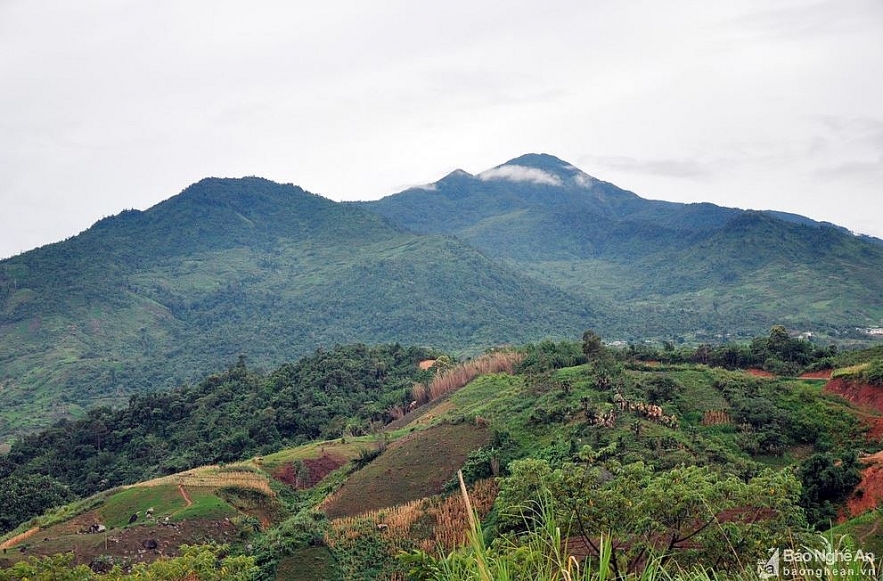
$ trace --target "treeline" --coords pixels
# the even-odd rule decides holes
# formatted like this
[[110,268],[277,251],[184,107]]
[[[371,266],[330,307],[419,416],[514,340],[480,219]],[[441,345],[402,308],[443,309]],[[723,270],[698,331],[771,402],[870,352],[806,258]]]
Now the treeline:
[[781,376],[793,376],[805,371],[834,368],[837,364],[838,351],[836,345],[822,346],[805,339],[791,337],[785,326],[777,325],[772,327],[768,336],[754,338],[748,343],[728,343],[716,346],[702,344],[695,348],[684,348],[676,349],[672,343],[665,343],[661,349],[653,347],[630,345],[627,350],[621,352],[623,357],[641,360],[652,360],[667,363],[698,363],[729,369],[739,369],[758,368]]
[[418,362],[438,356],[430,350],[396,344],[370,347],[360,344],[321,351],[266,374],[249,370],[244,357],[223,373],[212,375],[195,386],[133,396],[124,409],[93,408],[80,420],[62,420],[49,429],[20,439],[0,462],[0,532],[6,531],[53,505],[120,485],[185,470],[199,465],[233,461],[312,440],[364,433],[389,421],[386,410],[408,404],[414,382],[430,382],[433,371],[418,369]]

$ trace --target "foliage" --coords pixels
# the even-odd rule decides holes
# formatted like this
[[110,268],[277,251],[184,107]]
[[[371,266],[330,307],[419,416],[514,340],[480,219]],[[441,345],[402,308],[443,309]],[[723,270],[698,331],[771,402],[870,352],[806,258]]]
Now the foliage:
[[140,564],[134,565],[131,572],[124,572],[118,565],[105,573],[95,573],[86,565],[74,566],[72,553],[20,562],[5,570],[0,569],[0,581],[19,581],[23,579],[34,581],[88,581],[92,580],[113,581],[179,581],[187,579],[198,579],[202,581],[251,581],[257,572],[253,558],[244,556],[231,556],[227,554],[228,547],[215,545],[197,546],[185,546],[181,547],[182,556],[171,558],[161,558],[150,564]]
[[846,499],[861,480],[861,471],[855,453],[848,455],[844,458],[836,458],[829,454],[816,453],[801,463],[799,472],[802,483],[801,505],[805,508],[807,520],[813,525],[823,530],[831,527],[837,518],[837,505]]
[[687,568],[701,564],[713,564],[717,571],[736,571],[760,556],[786,533],[795,534],[803,529],[803,513],[797,505],[800,489],[798,481],[787,472],[764,472],[746,482],[732,476],[719,474],[707,467],[689,466],[658,472],[641,463],[622,465],[616,462],[593,465],[572,464],[553,470],[541,462],[530,460],[513,463],[511,476],[503,481],[498,498],[502,527],[519,532],[525,524],[522,508],[543,501],[544,490],[552,495],[558,523],[568,523],[562,534],[582,539],[596,555],[601,551],[597,540],[606,536],[611,540],[613,556],[610,565],[618,575],[637,573],[646,563],[649,555],[661,554],[663,565],[670,560],[678,567]]
[[34,516],[44,513],[47,509],[68,503],[73,500],[74,496],[68,488],[50,476],[35,474],[14,474],[0,480],[0,532],[5,532]]

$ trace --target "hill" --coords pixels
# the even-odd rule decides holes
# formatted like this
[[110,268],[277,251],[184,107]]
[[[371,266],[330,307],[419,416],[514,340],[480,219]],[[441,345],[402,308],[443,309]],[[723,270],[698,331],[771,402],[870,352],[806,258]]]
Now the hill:
[[252,365],[268,367],[337,343],[396,341],[470,350],[491,345],[574,331],[602,316],[592,306],[494,261],[461,242],[447,236],[420,236],[397,229],[367,210],[336,203],[294,187],[256,178],[204,180],[145,212],[129,211],[100,221],[79,236],[0,262],[0,438],[47,425],[53,418],[79,416],[94,405],[124,403],[133,394],[181,385],[246,355]]
[[374,202],[359,204],[414,232],[453,235],[526,274],[597,304],[608,306],[612,320],[623,322],[619,328],[602,329],[623,339],[676,338],[704,341],[716,335],[749,338],[777,323],[837,339],[854,336],[856,327],[879,326],[883,315],[883,299],[875,290],[883,284],[883,247],[873,239],[854,236],[844,229],[791,214],[741,210],[706,204],[683,204],[645,199],[588,175],[572,165],[550,155],[528,154],[476,175],[457,170],[434,184],[410,189]]
[[[465,542],[466,518],[460,497],[449,495],[457,468],[463,472],[489,537],[504,535],[513,543],[526,531],[513,516],[545,488],[556,501],[562,524],[568,514],[585,520],[570,534],[591,541],[595,529],[621,536],[615,547],[618,562],[639,564],[663,531],[692,536],[668,550],[673,567],[714,562],[716,570],[729,574],[753,565],[772,543],[815,543],[808,522],[822,531],[864,484],[856,454],[880,450],[879,435],[868,439],[867,425],[879,422],[879,410],[860,409],[830,391],[845,380],[876,381],[880,367],[879,350],[837,355],[775,332],[744,345],[708,350],[642,351],[598,347],[589,333],[583,343],[545,341],[488,357],[519,362],[508,371],[470,374],[478,361],[452,367],[441,358],[423,377],[416,362],[423,354],[415,348],[342,346],[333,357],[312,357],[246,381],[234,367],[225,381],[241,383],[243,406],[285,377],[290,392],[322,394],[320,370],[327,379],[351,374],[377,396],[398,383],[381,388],[375,368],[354,366],[349,360],[380,363],[397,352],[396,377],[418,377],[432,399],[370,433],[319,440],[260,456],[245,448],[241,460],[201,467],[100,493],[26,523],[2,538],[6,567],[31,555],[47,555],[73,548],[80,563],[128,563],[178,554],[180,543],[215,541],[230,544],[230,554],[254,558],[265,579],[404,579],[398,552],[422,550],[435,559]],[[756,369],[710,367],[697,361],[731,360],[735,349],[748,365],[781,358],[805,359],[800,369],[850,365],[823,373],[801,378],[758,373]],[[872,510],[843,525],[872,540],[878,516]],[[363,395],[352,417],[372,417],[377,403]],[[139,419],[130,411],[131,424],[118,431],[142,430],[157,419]],[[178,420],[181,432],[195,430],[205,419],[195,416]],[[710,509],[723,526],[698,528]],[[35,470],[49,462],[21,463],[17,470]],[[98,523],[107,529],[101,533],[76,533]],[[444,393],[438,388],[456,377],[465,378]],[[281,411],[270,424],[278,429],[286,422]],[[169,435],[169,445],[184,444],[180,437]],[[13,459],[23,448],[20,442],[13,447]],[[102,456],[97,448],[82,459]]]

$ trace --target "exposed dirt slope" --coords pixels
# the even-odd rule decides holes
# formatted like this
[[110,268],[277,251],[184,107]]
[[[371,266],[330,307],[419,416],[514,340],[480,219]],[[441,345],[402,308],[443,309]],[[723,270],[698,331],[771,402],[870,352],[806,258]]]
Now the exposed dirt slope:
[[[869,439],[873,442],[880,442],[883,437],[883,389],[867,384],[840,378],[828,382],[825,387],[826,391],[837,394],[860,407],[859,416],[870,426]],[[847,503],[847,513],[840,518],[844,520],[877,508],[883,500],[883,451],[861,459],[867,466],[862,472],[862,479]]]

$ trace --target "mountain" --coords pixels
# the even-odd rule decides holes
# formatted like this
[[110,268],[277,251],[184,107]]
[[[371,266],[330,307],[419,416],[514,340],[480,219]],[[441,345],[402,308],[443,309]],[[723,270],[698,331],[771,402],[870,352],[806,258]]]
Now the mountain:
[[749,337],[778,322],[803,330],[843,337],[859,326],[879,326],[883,320],[883,298],[877,290],[883,285],[883,252],[879,240],[851,235],[845,229],[792,214],[732,209],[706,203],[688,204],[648,200],[588,175],[568,163],[550,155],[528,154],[474,176],[459,170],[430,185],[410,189],[360,206],[376,211],[392,223],[415,232],[452,235],[517,269],[595,304],[613,305],[608,315],[624,323],[624,338],[677,337],[702,340],[714,335]]
[[649,200],[594,178],[554,156],[528,154],[476,175],[457,170],[435,183],[372,202],[337,203],[295,187],[257,178],[205,179],[146,211],[129,210],[101,220],[78,236],[0,262],[0,441],[63,417],[79,416],[96,404],[120,405],[133,394],[189,383],[246,355],[250,365],[266,368],[322,348],[344,343],[406,342],[470,354],[498,344],[577,336],[590,327],[609,340],[703,342],[758,336],[777,323],[845,344],[871,340],[856,329],[883,325],[883,244],[799,216]]
[[178,385],[225,366],[244,353],[252,364],[270,366],[334,343],[400,341],[442,347],[469,349],[544,336],[574,335],[599,317],[590,306],[551,286],[532,280],[449,236],[419,236],[391,226],[375,214],[354,206],[339,204],[295,187],[257,178],[204,180],[146,211],[128,211],[102,220],[77,237],[0,261],[0,436],[44,425],[53,418],[79,414],[95,404],[123,404],[131,394]]

